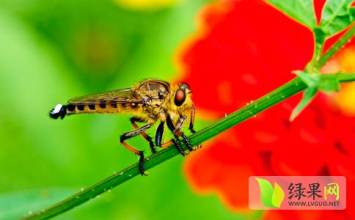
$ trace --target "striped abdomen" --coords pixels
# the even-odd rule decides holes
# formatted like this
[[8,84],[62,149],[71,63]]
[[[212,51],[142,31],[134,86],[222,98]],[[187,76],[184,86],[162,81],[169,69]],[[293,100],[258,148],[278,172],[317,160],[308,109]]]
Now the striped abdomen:
[[124,102],[120,101],[120,102],[112,100],[111,101],[105,100],[101,100],[103,101],[95,102],[87,102],[83,103],[77,102],[69,103],[65,105],[58,104],[57,106],[50,111],[50,117],[55,119],[60,118],[64,118],[66,114],[67,115],[85,113],[112,113],[125,112],[130,111],[130,112],[138,110],[141,106],[141,103],[130,101],[132,102]]

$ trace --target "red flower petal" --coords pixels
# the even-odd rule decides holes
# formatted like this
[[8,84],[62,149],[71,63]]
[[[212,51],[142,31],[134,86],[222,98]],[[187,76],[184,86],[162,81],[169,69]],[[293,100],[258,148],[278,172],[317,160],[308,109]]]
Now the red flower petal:
[[309,30],[290,19],[262,1],[257,0],[235,1],[228,12],[224,12],[224,19],[214,23],[207,35],[202,37],[192,45],[183,57],[183,61],[188,81],[194,89],[194,99],[199,108],[211,110],[218,112],[222,115],[235,109],[277,87],[292,77],[291,70],[302,69],[306,63],[311,58],[313,47],[312,34]]

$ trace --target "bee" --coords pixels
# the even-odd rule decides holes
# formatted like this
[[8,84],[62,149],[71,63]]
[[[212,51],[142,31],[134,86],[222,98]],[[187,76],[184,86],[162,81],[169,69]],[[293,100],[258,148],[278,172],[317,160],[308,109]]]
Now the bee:
[[[131,115],[130,121],[134,130],[123,133],[120,137],[120,143],[128,150],[139,156],[138,166],[140,174],[145,175],[144,166],[144,155],[143,151],[136,148],[127,143],[127,139],[140,135],[149,143],[150,149],[153,154],[157,152],[156,147],[165,148],[173,143],[181,155],[186,155],[180,143],[179,137],[190,152],[194,148],[182,130],[183,125],[189,123],[189,129],[191,133],[195,133],[194,127],[195,109],[193,102],[191,98],[192,92],[190,86],[186,83],[180,83],[175,85],[171,85],[167,81],[149,79],[141,82],[132,88],[120,89],[71,99],[64,105],[58,104],[50,111],[49,116],[54,119],[63,118],[68,115],[98,113],[127,113]],[[165,124],[175,138],[164,143],[162,141]],[[158,122],[158,124],[154,139],[145,132]],[[138,123],[146,123],[142,126],[138,126]]]

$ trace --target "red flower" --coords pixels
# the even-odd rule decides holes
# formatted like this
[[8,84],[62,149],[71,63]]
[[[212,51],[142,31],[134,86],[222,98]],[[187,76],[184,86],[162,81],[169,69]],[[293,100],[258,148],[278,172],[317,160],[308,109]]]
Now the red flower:
[[[292,110],[300,99],[298,95],[258,115],[214,139],[212,143],[189,157],[186,163],[185,170],[189,181],[196,190],[202,192],[212,191],[218,194],[231,209],[238,210],[247,208],[248,196],[248,177],[254,175],[342,175],[348,177],[348,191],[352,192],[355,188],[354,162],[355,156],[354,144],[355,126],[355,117],[345,117],[332,98],[320,94],[311,105],[291,124],[288,119]],[[261,0],[223,1],[207,8],[202,15],[203,27],[202,31],[188,47],[182,57],[185,80],[191,84],[194,92],[194,100],[199,110],[209,112],[221,117],[274,89],[292,78],[291,70],[303,69],[313,52],[313,40],[311,31],[290,19]],[[354,209],[348,209],[345,211],[311,212],[313,219],[322,219],[338,216],[355,216]],[[293,219],[301,218],[306,212],[267,212],[264,219],[282,219],[291,213]],[[318,15],[324,1],[315,1]],[[348,197],[348,207],[355,203],[354,198]]]

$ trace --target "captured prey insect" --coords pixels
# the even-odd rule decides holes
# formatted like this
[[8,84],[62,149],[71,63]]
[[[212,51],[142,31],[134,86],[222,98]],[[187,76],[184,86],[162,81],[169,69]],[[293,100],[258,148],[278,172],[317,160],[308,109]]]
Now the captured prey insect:
[[[180,83],[176,85],[171,85],[167,82],[159,80],[153,80],[149,79],[141,82],[132,88],[122,89],[70,99],[65,105],[58,104],[50,111],[49,116],[54,119],[63,118],[68,115],[87,113],[128,113],[134,116],[129,118],[134,130],[125,133],[120,136],[120,141],[122,145],[130,151],[139,156],[139,171],[144,176],[144,155],[143,151],[137,149],[126,142],[127,139],[140,135],[148,142],[152,153],[156,153],[156,146],[164,148],[170,146],[173,142],[180,154],[185,155],[185,152],[180,144],[179,137],[190,151],[194,149],[186,136],[182,131],[183,123],[189,123],[189,128],[192,133],[195,133],[194,126],[195,108],[191,98],[192,92],[189,85],[185,83]],[[165,124],[175,137],[166,143],[162,143],[162,140]],[[147,134],[146,130],[152,127],[157,122],[159,122],[156,132],[154,142],[152,137]],[[140,127],[136,123],[147,123]]]

